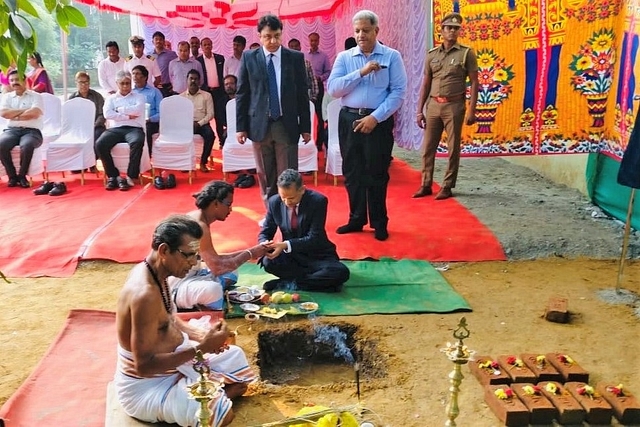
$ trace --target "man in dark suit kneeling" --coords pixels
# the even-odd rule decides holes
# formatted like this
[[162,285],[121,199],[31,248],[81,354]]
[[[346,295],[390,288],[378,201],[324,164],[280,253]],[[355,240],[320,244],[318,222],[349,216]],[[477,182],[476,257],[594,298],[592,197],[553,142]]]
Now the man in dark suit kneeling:
[[[350,273],[347,267],[339,261],[335,245],[328,239],[325,228],[327,213],[328,199],[322,194],[305,188],[300,174],[292,169],[286,169],[277,179],[278,194],[269,197],[266,217],[259,236],[259,242],[265,244],[269,251],[259,262],[266,271],[279,278],[264,283],[264,290],[283,289],[328,292],[339,292],[345,282],[349,279]],[[282,242],[276,242],[272,240],[279,227],[282,235]]]

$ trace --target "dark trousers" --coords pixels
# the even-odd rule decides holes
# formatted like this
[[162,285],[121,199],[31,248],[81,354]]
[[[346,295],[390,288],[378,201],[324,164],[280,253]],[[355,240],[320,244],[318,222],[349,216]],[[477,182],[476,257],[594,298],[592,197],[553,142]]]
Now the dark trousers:
[[[6,171],[9,178],[16,178],[17,175],[26,176],[33,156],[34,150],[42,145],[43,139],[41,131],[35,128],[9,127],[0,135],[0,160]],[[20,162],[18,174],[12,160],[11,151],[16,146],[20,146]]]
[[260,260],[265,271],[287,281],[294,281],[298,290],[326,292],[336,292],[341,290],[342,285],[350,278],[350,272],[348,268],[338,260],[329,259],[325,260],[306,260],[304,263],[297,261],[291,254],[284,253],[272,260],[264,257]]
[[324,144],[326,147],[327,137],[325,133],[324,121],[322,111],[322,105],[324,94],[324,86],[322,80],[319,78],[317,78],[319,90],[317,99],[314,103],[315,111],[317,119],[317,135],[316,144],[320,152]]
[[208,160],[211,154],[215,137],[215,135],[209,123],[205,124],[194,128],[194,134],[197,134],[203,137],[204,142],[203,145],[203,150],[200,162],[203,166],[208,164]]
[[278,120],[270,123],[264,141],[252,141],[258,179],[263,200],[266,207],[268,198],[277,193],[277,178],[283,171],[289,168],[298,170],[298,141],[289,142],[289,137],[282,120]]
[[99,154],[97,150],[97,146],[96,143],[102,134],[106,130],[106,126],[95,126],[94,129],[94,152],[96,160],[100,159],[99,158]]
[[135,179],[140,175],[140,165],[145,139],[144,132],[140,127],[124,126],[107,129],[96,142],[96,146],[106,174],[108,178],[118,177],[121,172],[115,167],[111,151],[116,144],[123,142],[128,143],[130,148],[130,155],[127,174],[130,178]]
[[359,115],[341,109],[339,117],[339,142],[343,160],[342,169],[349,200],[350,213],[349,218],[349,223],[356,226],[364,226],[368,221],[371,227],[375,229],[387,227],[388,220],[386,204],[386,198],[389,175],[388,171],[391,160],[391,154],[394,142],[393,135],[394,121],[392,117],[378,124],[370,134],[366,134],[353,131],[353,124],[354,120],[363,118]]
[[[216,133],[220,139],[220,143],[222,146],[225,142],[221,139],[223,134],[225,133],[224,130],[226,126],[226,104],[229,98],[225,92],[223,87],[216,88],[207,90],[211,95],[213,99],[214,107],[214,116],[216,124]],[[214,137],[215,140],[215,134]]]
[[147,121],[146,124],[146,140],[150,156],[152,155],[153,135],[153,134],[158,133],[159,133],[159,122],[155,122]]

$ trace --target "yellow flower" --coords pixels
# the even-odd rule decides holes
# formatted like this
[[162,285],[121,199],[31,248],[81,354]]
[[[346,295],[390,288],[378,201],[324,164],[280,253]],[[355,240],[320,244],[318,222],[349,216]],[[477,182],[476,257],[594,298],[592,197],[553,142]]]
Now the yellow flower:
[[546,361],[546,359],[544,355],[538,355],[536,358],[537,365],[538,364],[543,366]]
[[590,58],[585,57],[581,57],[576,63],[576,69],[580,71],[588,69],[593,68],[593,64]]
[[558,389],[555,383],[550,382],[545,386],[545,390],[549,392],[549,393],[556,394]]
[[495,61],[492,55],[488,53],[480,53],[477,58],[477,62],[480,68],[487,69],[493,67]]
[[496,70],[494,74],[494,80],[499,81],[506,81],[508,77],[508,73],[503,69],[498,69],[500,70]]
[[605,34],[600,34],[596,36],[593,40],[591,44],[594,48],[594,50],[600,51],[604,51],[609,50],[612,46],[613,39],[611,34]]

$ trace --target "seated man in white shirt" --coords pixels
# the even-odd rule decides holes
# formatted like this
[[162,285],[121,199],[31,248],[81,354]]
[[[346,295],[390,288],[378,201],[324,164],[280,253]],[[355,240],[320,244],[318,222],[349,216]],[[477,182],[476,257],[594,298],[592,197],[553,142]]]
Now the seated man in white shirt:
[[205,173],[209,172],[207,164],[212,151],[215,135],[213,130],[209,122],[213,119],[214,115],[213,99],[210,93],[200,89],[200,81],[201,75],[197,70],[193,69],[187,74],[187,81],[188,89],[179,95],[192,101],[194,105],[193,132],[202,136],[204,141],[200,164],[200,168],[201,172]]
[[[118,86],[118,91],[106,99],[103,110],[105,119],[112,121],[111,125],[100,137],[96,143],[96,147],[103,165],[107,179],[106,190],[112,191],[118,189],[126,191],[135,184],[132,178],[137,178],[140,173],[140,165],[145,139],[144,127],[145,123],[145,99],[143,95],[132,92],[132,78],[130,72],[121,71],[116,74],[116,82]],[[130,148],[130,156],[126,178],[120,177],[120,171],[115,167],[111,151],[114,146],[122,142],[128,143]]]
[[[8,187],[14,187],[18,186],[29,189],[30,185],[26,177],[33,155],[34,150],[42,145],[43,139],[41,131],[43,124],[43,102],[41,96],[37,93],[26,89],[24,79],[14,70],[8,74],[9,84],[13,91],[3,95],[0,107],[0,116],[9,121],[8,126],[0,136],[0,160],[9,178]],[[20,146],[20,161],[18,173],[12,160],[11,151],[16,146]]]

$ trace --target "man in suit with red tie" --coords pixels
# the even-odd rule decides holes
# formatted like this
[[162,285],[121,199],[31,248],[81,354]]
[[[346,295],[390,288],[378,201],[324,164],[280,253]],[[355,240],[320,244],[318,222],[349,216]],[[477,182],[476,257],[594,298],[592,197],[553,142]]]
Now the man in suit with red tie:
[[[265,290],[277,289],[328,292],[339,292],[350,275],[348,268],[339,261],[335,245],[328,239],[325,228],[327,214],[328,200],[324,195],[305,188],[300,174],[296,170],[286,169],[277,180],[278,193],[269,199],[267,214],[259,236],[259,242],[266,246],[268,253],[258,261],[266,271],[278,277],[263,284]],[[272,240],[279,227],[283,240],[277,243]]]
[[301,135],[306,144],[310,139],[311,125],[306,71],[303,53],[282,47],[282,21],[275,15],[265,15],[259,19],[257,28],[263,47],[243,52],[238,78],[238,88],[236,96],[237,129],[236,138],[243,145],[248,138],[252,140],[258,178],[263,199],[266,205],[268,198],[277,193],[276,179],[286,168],[298,169],[298,142]]
[[201,40],[202,55],[197,58],[202,67],[203,73],[201,80],[201,89],[210,93],[213,99],[214,105],[214,115],[216,123],[216,130],[221,147],[224,143],[221,136],[224,132],[224,111],[226,107],[227,96],[224,90],[223,82],[224,76],[223,72],[225,59],[223,55],[212,52],[212,42],[210,38],[206,37]]

